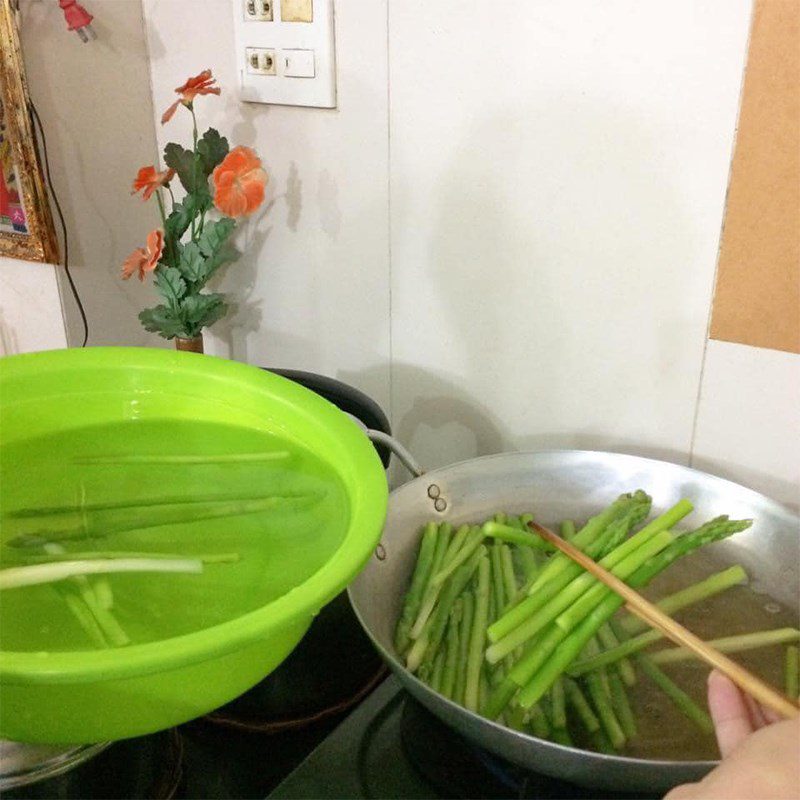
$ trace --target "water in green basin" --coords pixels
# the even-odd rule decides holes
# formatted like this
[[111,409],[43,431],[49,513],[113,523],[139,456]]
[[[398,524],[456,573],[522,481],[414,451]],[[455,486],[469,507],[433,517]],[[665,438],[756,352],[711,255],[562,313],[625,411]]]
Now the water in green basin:
[[111,588],[112,615],[132,644],[176,636],[214,625],[254,610],[290,591],[328,561],[345,536],[349,514],[344,488],[330,467],[303,447],[265,432],[208,422],[139,420],[83,428],[30,439],[4,448],[0,454],[0,567],[25,565],[46,555],[45,545],[77,553],[116,551],[191,555],[238,554],[236,562],[206,564],[201,574],[115,574],[5,590],[0,593],[0,649],[8,651],[89,650],[100,646],[68,604],[88,583],[96,596],[108,598],[108,591],[96,592],[98,582]]

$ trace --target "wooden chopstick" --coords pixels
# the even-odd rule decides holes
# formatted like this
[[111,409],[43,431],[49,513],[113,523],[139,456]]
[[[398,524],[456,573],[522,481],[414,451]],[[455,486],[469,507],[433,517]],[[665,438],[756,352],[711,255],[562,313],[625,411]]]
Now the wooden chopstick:
[[745,668],[708,644],[671,618],[633,589],[569,543],[548,529],[531,521],[528,525],[544,539],[584,568],[625,600],[630,611],[638,617],[676,643],[695,653],[698,657],[725,675],[741,689],[761,703],[787,718],[797,717],[800,712],[798,706]]

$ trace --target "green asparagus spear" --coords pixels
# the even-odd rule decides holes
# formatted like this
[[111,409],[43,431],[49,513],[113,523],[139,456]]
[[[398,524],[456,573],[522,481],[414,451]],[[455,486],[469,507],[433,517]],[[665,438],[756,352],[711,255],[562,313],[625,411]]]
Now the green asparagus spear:
[[398,623],[395,635],[395,646],[399,654],[404,653],[410,642],[410,631],[419,609],[424,591],[430,577],[434,553],[437,543],[438,529],[435,523],[428,523],[424,530],[417,560],[409,590],[406,594],[400,619]]
[[518,546],[516,550],[526,583],[534,578],[538,572],[538,563],[534,549],[526,546]]
[[[495,663],[541,631],[554,619],[560,628],[568,631],[575,627],[609,590],[588,573],[584,573],[576,578],[553,599],[505,637],[489,647],[485,656],[490,663]],[[667,531],[661,531],[642,543],[639,539],[638,548],[631,550],[630,544],[636,537],[630,539],[599,562],[615,575],[623,579],[627,578],[655,554],[672,543],[672,535]],[[619,550],[623,551],[622,557],[616,556]]]
[[487,624],[490,589],[490,565],[488,557],[482,555],[478,565],[478,584],[475,596],[475,606],[472,629],[470,633],[470,637],[464,697],[464,704],[467,709],[476,712],[479,706],[479,688],[485,638]]
[[485,670],[485,665],[482,665],[479,676],[478,697],[478,712],[481,713],[484,707],[490,691],[488,678],[486,668]]
[[433,662],[430,684],[431,688],[436,692],[440,692],[444,668],[444,662],[445,656],[444,652],[439,652]]
[[540,739],[548,739],[550,735],[550,728],[545,714],[539,705],[534,705],[529,711],[530,728],[534,736]]
[[449,616],[446,635],[446,644],[443,673],[440,692],[446,697],[454,700],[454,694],[459,647],[459,630],[460,622],[463,611],[463,601],[459,596],[454,603]]
[[[548,690],[555,678],[562,674],[606,621],[617,611],[624,601],[620,596],[610,592],[575,629],[568,633],[554,624],[540,639],[535,640],[535,647],[529,648],[511,672],[510,677],[523,688],[518,697],[519,704],[526,707],[536,702]],[[645,585],[660,571],[661,564],[651,559],[628,579],[627,584],[637,589]]]
[[[800,630],[793,628],[782,628],[708,640],[707,644],[724,653],[735,653],[772,645],[800,641]],[[657,652],[650,657],[654,664],[663,664],[676,663],[698,657],[694,653],[682,647],[674,647]]]
[[605,731],[601,728],[592,734],[591,738],[593,749],[599,752],[611,755],[615,754],[617,752],[610,740]]
[[615,749],[619,749],[625,745],[626,737],[611,705],[610,699],[603,686],[601,675],[596,671],[586,676],[585,683],[595,711],[607,736]]
[[675,704],[678,708],[704,732],[710,734],[713,730],[713,723],[708,714],[702,709],[657,666],[645,654],[638,654],[636,658],[637,663],[648,678],[654,682]]
[[505,722],[508,727],[521,732],[527,732],[526,719],[526,712],[518,707],[514,706],[505,714]]
[[727,516],[720,516],[693,531],[679,536],[672,545],[653,559],[649,569],[651,577],[662,571],[677,559],[686,555],[698,548],[723,539],[748,528],[752,525],[752,520],[729,520]]
[[553,742],[566,746],[573,747],[573,741],[567,729],[565,728],[552,728],[550,737]]
[[469,644],[474,614],[474,594],[472,590],[468,589],[461,594],[462,606],[462,612],[459,635],[459,654],[456,671],[456,681],[453,699],[463,705],[466,680],[466,668]]
[[443,564],[430,581],[433,587],[439,587],[464,563],[468,560],[481,545],[484,537],[479,527],[473,527],[469,532],[462,546],[447,564]]
[[565,702],[565,691],[563,679],[559,679],[553,683],[550,696],[551,700],[552,716],[553,727],[556,729],[565,729],[567,724]]
[[517,592],[517,586],[516,577],[514,572],[511,548],[504,544],[500,544],[500,552],[503,581],[506,600],[506,605],[513,600]]
[[[605,585],[587,573],[587,585],[591,586],[570,606],[559,615],[554,622],[566,630],[574,628],[592,609],[596,607],[600,599],[608,595],[610,591]],[[662,531],[649,539],[610,569],[612,573],[624,580],[634,573],[647,560],[661,552],[673,542],[674,538],[669,531]],[[606,566],[605,562],[618,552],[614,551],[610,556],[600,562],[602,566]],[[644,530],[628,540],[626,545],[634,541]]]
[[494,601],[493,606],[493,612],[490,616],[490,621],[494,621],[501,613],[506,604],[506,598],[503,574],[502,558],[500,548],[502,543],[495,541],[489,548],[491,571],[492,592]]
[[800,683],[800,649],[794,645],[786,646],[785,655],[785,690],[788,697],[792,699],[797,699],[800,691],[798,684]]
[[[490,640],[495,644],[517,629],[523,624],[530,621],[535,612],[544,607],[576,578],[584,574],[584,570],[573,561],[532,594],[508,609],[501,619],[492,624],[487,632]],[[585,551],[591,558],[603,557],[622,542],[629,528],[630,516],[624,515],[608,526],[602,533],[586,546]]]
[[[598,638],[604,649],[608,650],[619,646],[620,642],[612,626],[613,620],[601,627],[598,631]],[[633,686],[636,682],[636,675],[632,664],[628,658],[622,657],[616,664],[614,668],[619,674],[626,686]]]
[[[664,637],[660,631],[651,629],[618,645],[592,658],[577,662],[568,669],[569,674],[577,676],[596,668],[612,664],[645,648]],[[661,601],[670,609],[678,602],[681,609],[691,602],[697,602],[712,596],[739,582],[743,570],[739,567],[732,567],[673,595]],[[651,566],[645,565],[648,570]]]
[[552,551],[553,547],[528,529],[524,531],[505,524],[501,524],[493,521],[490,521],[483,524],[482,531],[485,537],[518,545],[531,547],[539,550]]
[[406,664],[408,669],[414,673],[423,660],[431,661],[435,656],[441,643],[447,621],[454,602],[468,584],[485,552],[485,548],[481,546],[470,558],[466,563],[461,566],[443,588],[439,602],[423,629],[421,634],[413,643],[406,658]]
[[[643,507],[645,516],[649,509],[650,498],[643,492],[638,492],[633,495],[622,495],[604,511],[589,520],[582,530],[577,533],[571,543],[579,549],[585,551],[588,545],[601,535],[607,526],[616,518],[629,513],[636,507]],[[550,580],[573,564],[572,560],[566,555],[559,553],[552,557],[550,561],[542,571],[530,589],[531,595]],[[689,507],[685,513],[692,511],[689,503]]]
[[505,676],[492,690],[483,708],[483,712],[486,717],[493,720],[498,718],[503,712],[514,695],[520,688],[509,676]]
[[436,603],[441,586],[441,582],[437,583],[434,582],[442,564],[449,541],[451,527],[448,522],[439,526],[429,579],[426,584],[418,612],[410,632],[410,638],[415,639],[419,637]]
[[[691,605],[709,598],[747,580],[747,575],[744,569],[739,565],[735,565],[713,574],[707,578],[661,599],[656,604],[664,613],[672,615],[679,610]],[[620,624],[626,633],[632,635],[648,629],[647,623],[632,615],[628,615]]]
[[567,541],[571,541],[575,537],[576,533],[575,524],[572,520],[564,520],[561,524],[560,529],[560,533],[562,538],[566,539]]
[[596,716],[578,683],[568,678],[564,678],[563,681],[566,698],[572,708],[576,713],[580,719],[584,727],[588,733],[593,733],[599,730],[600,724]]
[[629,740],[635,737],[637,732],[633,711],[630,704],[625,686],[619,673],[617,672],[608,672],[608,678],[613,708],[619,721],[625,736]]
[[469,525],[461,525],[456,531],[451,538],[442,561],[442,568],[447,567],[450,562],[462,547],[469,533],[470,529]]

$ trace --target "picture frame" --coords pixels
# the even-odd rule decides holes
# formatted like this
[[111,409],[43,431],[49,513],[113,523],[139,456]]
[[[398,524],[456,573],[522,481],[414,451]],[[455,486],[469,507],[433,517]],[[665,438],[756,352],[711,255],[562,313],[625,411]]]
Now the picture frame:
[[14,8],[12,0],[0,0],[0,140],[0,256],[49,263],[58,263],[58,242],[51,212],[41,163],[34,139],[29,98]]

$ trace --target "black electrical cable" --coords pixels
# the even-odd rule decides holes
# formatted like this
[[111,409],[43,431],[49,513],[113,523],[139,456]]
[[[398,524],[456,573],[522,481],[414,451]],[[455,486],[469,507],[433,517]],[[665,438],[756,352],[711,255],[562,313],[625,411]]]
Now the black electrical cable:
[[80,347],[86,347],[89,335],[89,326],[84,307],[69,268],[69,255],[67,227],[62,209],[55,190],[51,176],[45,132],[39,115],[32,101],[29,101],[31,116],[35,123],[34,132],[34,143],[37,144],[36,128],[37,126],[42,145],[41,149],[45,170],[45,177],[47,185],[53,200],[62,230],[64,252],[63,265],[65,274],[79,311],[82,320],[84,332],[83,341]]

